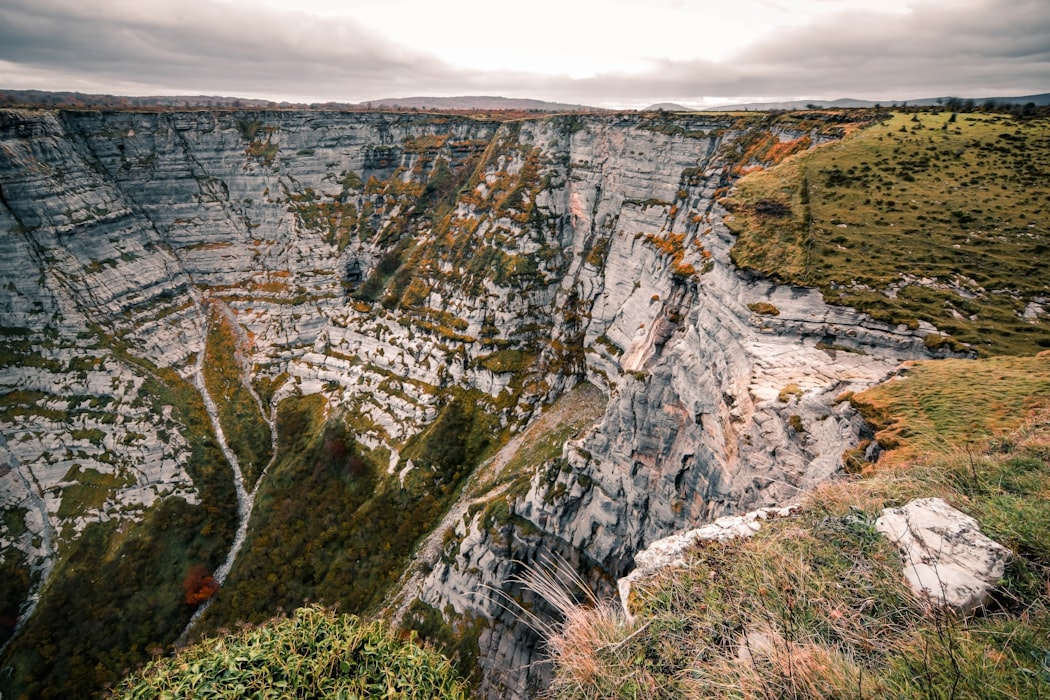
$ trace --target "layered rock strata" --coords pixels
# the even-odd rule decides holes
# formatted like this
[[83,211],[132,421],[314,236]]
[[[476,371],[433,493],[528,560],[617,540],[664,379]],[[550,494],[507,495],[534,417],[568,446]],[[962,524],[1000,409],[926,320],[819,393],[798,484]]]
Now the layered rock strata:
[[548,459],[534,445],[515,441],[464,490],[458,518],[447,520],[393,595],[410,624],[412,604],[437,612],[459,634],[476,634],[485,695],[525,697],[543,683],[536,635],[507,612],[506,597],[534,600],[505,582],[537,554],[554,551],[605,591],[632,565],[635,552],[675,531],[758,506],[785,503],[839,469],[841,452],[854,444],[863,425],[841,396],[886,378],[902,360],[926,356],[923,328],[886,327],[847,309],[828,307],[813,290],[786,288],[741,273],[729,263],[731,240],[716,198],[729,184],[733,145],[755,129],[773,129],[783,141],[810,135],[784,126],[702,115],[670,124],[643,116],[559,117],[505,123],[431,115],[304,113],[67,113],[6,111],[0,117],[0,321],[8,348],[0,375],[3,396],[3,509],[20,515],[22,527],[6,530],[3,543],[27,554],[40,584],[62,543],[93,519],[130,518],[159,498],[196,499],[186,463],[187,431],[142,384],[170,370],[189,381],[209,340],[208,308],[218,308],[237,325],[238,363],[266,421],[285,396],[323,394],[328,416],[347,422],[359,442],[389,457],[388,478],[401,480],[418,467],[400,452],[432,422],[452,392],[465,392],[499,420],[505,440],[525,429],[550,402],[585,380],[605,395],[605,408]]

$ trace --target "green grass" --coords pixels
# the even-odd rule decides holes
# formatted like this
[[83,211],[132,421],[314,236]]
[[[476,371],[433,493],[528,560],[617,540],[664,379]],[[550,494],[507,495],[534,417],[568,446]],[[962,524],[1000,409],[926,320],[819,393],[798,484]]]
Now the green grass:
[[962,360],[948,360],[917,363],[909,367],[903,378],[882,384],[853,397],[851,402],[876,429],[876,439],[885,448],[895,450],[893,461],[902,461],[923,454],[944,452],[954,446],[964,447],[1016,429],[1025,416],[1036,407],[1050,405],[1050,352],[1031,357],[996,357],[977,362]]
[[413,639],[401,640],[383,622],[368,622],[315,607],[298,609],[291,617],[276,619],[263,626],[205,640],[169,658],[159,660],[124,681],[109,697],[130,700],[140,698],[338,698],[467,699],[467,691],[447,659],[416,644]]
[[[731,254],[735,263],[787,282],[820,288],[829,302],[853,306],[884,321],[915,326],[919,320],[931,322],[950,338],[948,345],[964,344],[983,354],[1029,354],[1050,346],[1050,323],[1044,315],[1037,323],[1021,317],[1030,301],[1050,294],[1050,282],[1044,272],[1050,261],[1050,120],[1042,118],[1021,121],[998,115],[963,115],[954,119],[945,113],[897,114],[846,139],[794,156],[775,168],[746,176],[725,203],[734,216],[727,223],[740,236]],[[785,213],[769,202],[786,206]]]
[[[923,450],[908,450],[909,458],[877,463],[861,477],[844,478],[821,487],[805,503],[801,514],[768,522],[752,539],[701,543],[689,553],[686,566],[644,580],[632,590],[631,605],[639,620],[630,624],[609,607],[570,612],[550,637],[556,672],[549,697],[565,700],[589,698],[907,698],[1047,697],[1050,692],[1050,499],[1050,407],[1042,390],[1027,399],[1021,395],[1020,370],[997,386],[981,386],[1016,358],[995,358],[970,362],[922,363],[909,377],[854,397],[864,406],[877,394],[882,424],[902,429],[914,424]],[[977,614],[965,618],[945,610],[929,611],[904,585],[899,553],[873,526],[882,509],[927,496],[938,496],[980,521],[983,532],[1011,549],[1014,556],[989,605]],[[942,370],[961,388],[931,412],[920,406]],[[1036,386],[1050,378],[1049,357],[1026,368]],[[946,439],[959,426],[966,426],[972,441]]]
[[28,528],[25,523],[25,517],[28,513],[28,509],[22,506],[12,506],[2,511],[2,522],[4,530],[4,535],[11,540],[17,539],[27,532]]
[[9,423],[17,416],[38,416],[57,422],[66,422],[69,417],[68,411],[50,408],[42,405],[45,401],[58,399],[58,395],[48,394],[40,391],[15,389],[0,396],[0,420]]
[[74,465],[65,476],[64,481],[76,481],[62,489],[62,497],[57,516],[63,520],[82,516],[100,510],[108,499],[119,489],[132,485],[134,481],[133,477],[114,474],[104,474],[94,469],[83,469],[78,465]]
[[560,457],[566,441],[577,436],[583,430],[591,427],[604,411],[606,402],[604,394],[590,383],[583,382],[558,399],[526,432],[518,448],[499,472],[492,484],[478,487],[477,491],[488,491],[503,483],[525,479],[526,484],[541,467]]

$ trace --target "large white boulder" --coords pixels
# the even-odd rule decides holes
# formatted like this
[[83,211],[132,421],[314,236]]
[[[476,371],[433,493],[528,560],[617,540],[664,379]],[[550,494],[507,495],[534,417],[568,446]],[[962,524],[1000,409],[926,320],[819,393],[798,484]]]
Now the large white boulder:
[[912,590],[935,606],[952,606],[966,614],[987,603],[992,590],[1002,578],[1011,551],[981,533],[977,521],[949,505],[939,497],[914,500],[899,508],[884,509],[882,515],[876,522],[876,528],[897,544],[904,558],[904,575]]

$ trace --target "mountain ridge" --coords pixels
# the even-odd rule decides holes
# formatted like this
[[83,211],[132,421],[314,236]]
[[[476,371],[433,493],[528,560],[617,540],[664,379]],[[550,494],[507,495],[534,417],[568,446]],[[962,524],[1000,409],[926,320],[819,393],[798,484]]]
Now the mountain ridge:
[[[426,96],[382,98],[353,103],[331,101],[310,103],[221,96],[125,96],[58,91],[0,89],[0,106],[17,107],[47,106],[62,108],[149,109],[305,109],[348,111],[373,109],[517,112],[578,112],[582,113],[624,111],[571,103],[561,103],[529,98],[511,98],[499,96],[464,96],[454,97]],[[977,107],[1033,104],[1037,106],[1050,105],[1050,92],[1025,96],[964,98],[946,96],[903,100],[870,100],[850,98],[825,99],[805,99],[724,104],[693,109],[674,102],[655,103],[639,111],[688,112],[692,111],[799,110],[814,108],[846,109],[884,107],[936,107],[958,102],[959,108],[969,105]]]
[[832,100],[806,99],[783,101],[755,102],[729,104],[704,107],[702,111],[774,110],[798,110],[814,108],[873,108],[879,106],[890,109],[898,107],[946,107],[951,103],[957,102],[960,108],[966,104],[970,105],[969,109],[991,105],[1023,105],[1029,103],[1039,106],[1050,105],[1050,92],[1031,95],[1008,97],[963,98],[946,96],[904,100],[880,101],[849,98],[841,98]]
[[465,96],[451,97],[418,96],[414,97],[376,99],[358,103],[358,105],[374,108],[426,109],[497,111],[505,110],[549,112],[601,112],[610,110],[579,104],[559,103],[527,98],[511,98],[499,96]]

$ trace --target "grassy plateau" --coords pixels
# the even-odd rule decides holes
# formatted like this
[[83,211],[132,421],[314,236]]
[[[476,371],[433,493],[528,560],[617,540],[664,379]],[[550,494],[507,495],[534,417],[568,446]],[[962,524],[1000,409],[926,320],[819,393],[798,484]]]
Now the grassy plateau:
[[829,302],[852,306],[884,321],[916,327],[919,321],[931,322],[943,333],[928,342],[972,349],[982,355],[1029,354],[1050,347],[1050,326],[1031,304],[1050,295],[1050,277],[1045,273],[1050,259],[1050,224],[1045,213],[1050,202],[1050,119],[1017,120],[1003,115],[925,112],[887,115],[883,121],[840,141],[806,151],[769,170],[749,174],[723,202],[732,213],[726,223],[740,236],[732,254],[735,263],[789,283],[819,287]]

